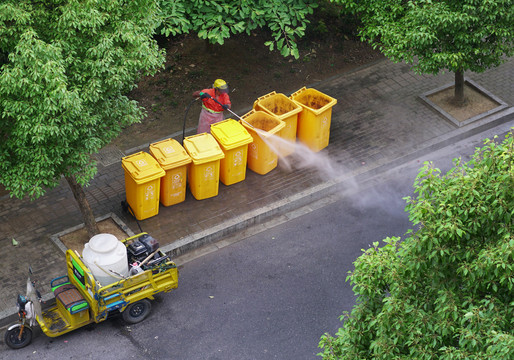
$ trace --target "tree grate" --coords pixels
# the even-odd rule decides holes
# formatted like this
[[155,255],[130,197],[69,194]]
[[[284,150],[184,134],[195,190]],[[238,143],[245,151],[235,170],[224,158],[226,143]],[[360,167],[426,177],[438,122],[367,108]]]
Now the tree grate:
[[116,147],[112,146],[102,148],[97,154],[94,154],[95,159],[99,162],[104,166],[108,166],[121,162],[122,157],[126,156]]

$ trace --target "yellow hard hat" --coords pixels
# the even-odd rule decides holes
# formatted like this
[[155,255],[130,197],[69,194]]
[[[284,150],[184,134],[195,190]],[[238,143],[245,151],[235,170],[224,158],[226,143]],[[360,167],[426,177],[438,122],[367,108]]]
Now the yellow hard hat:
[[213,88],[220,90],[220,92],[228,92],[228,86],[226,82],[224,80],[220,79],[216,79],[213,85]]

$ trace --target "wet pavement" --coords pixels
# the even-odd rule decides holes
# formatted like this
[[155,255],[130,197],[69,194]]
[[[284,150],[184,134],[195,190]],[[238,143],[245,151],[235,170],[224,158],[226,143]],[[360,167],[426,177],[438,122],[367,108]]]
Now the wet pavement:
[[[139,222],[122,210],[121,203],[125,198],[124,171],[121,166],[121,157],[141,150],[148,151],[148,143],[132,149],[105,148],[99,155],[98,174],[85,191],[95,215],[99,217],[112,215],[136,234],[140,227],[158,240],[164,250],[179,255],[204,244],[219,240],[252,225],[258,224],[333,193],[363,178],[413,159],[423,154],[501,124],[514,124],[514,57],[504,64],[480,74],[468,73],[468,77],[507,104],[503,109],[484,118],[460,127],[443,117],[421,99],[420,95],[454,81],[453,74],[429,75],[415,75],[406,64],[396,64],[383,60],[315,84],[306,84],[338,100],[332,110],[332,121],[329,146],[321,152],[332,160],[336,175],[310,168],[288,171],[280,167],[263,176],[248,170],[244,181],[228,186],[220,184],[218,196],[198,201],[187,191],[185,202],[168,207],[160,206],[159,215]],[[10,198],[6,195],[0,197],[0,242],[3,250],[0,254],[2,269],[0,273],[0,319],[6,320],[13,314],[16,294],[24,291],[27,269],[29,263],[43,285],[41,291],[48,298],[50,280],[65,273],[64,254],[52,236],[82,223],[81,215],[68,185],[63,179],[60,186],[48,192],[44,197],[32,202]],[[162,134],[162,138],[173,137],[180,141],[183,134]],[[12,246],[13,237],[20,245]]]

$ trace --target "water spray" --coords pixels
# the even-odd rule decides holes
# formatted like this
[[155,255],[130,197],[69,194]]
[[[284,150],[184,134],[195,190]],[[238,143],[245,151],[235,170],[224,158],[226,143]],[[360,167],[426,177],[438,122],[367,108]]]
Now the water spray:
[[[277,135],[272,135],[261,129],[255,127],[233,111],[208,94],[203,93],[209,98],[213,100],[250,128],[256,132],[270,148],[274,152],[279,156],[280,161],[279,166],[286,171],[291,171],[294,169],[313,169],[323,174],[326,178],[333,179],[343,176],[344,170],[335,165],[333,161],[325,154],[312,151],[309,147],[301,143],[293,142],[284,139]],[[290,147],[295,149],[291,155],[282,157],[280,147]],[[195,98],[189,105],[186,111],[186,116],[192,104],[200,98]],[[185,118],[184,120],[184,130],[185,128]],[[185,129],[182,136],[184,138]]]
[[[282,167],[288,171],[291,171],[293,167],[300,168],[313,168],[328,175],[328,176],[335,179],[337,171],[334,168],[330,159],[326,155],[313,152],[313,151],[306,146],[302,144],[293,143],[276,135],[266,136],[262,136],[268,134],[263,130],[255,127],[246,121],[227,107],[226,109],[217,99],[210,97],[211,95],[205,94],[217,103],[251,128],[256,132],[271,149],[274,152],[278,155],[281,160]],[[297,164],[293,165],[291,159],[289,160],[280,154],[280,146],[288,146],[297,149],[294,151],[298,155],[291,157],[296,159]]]

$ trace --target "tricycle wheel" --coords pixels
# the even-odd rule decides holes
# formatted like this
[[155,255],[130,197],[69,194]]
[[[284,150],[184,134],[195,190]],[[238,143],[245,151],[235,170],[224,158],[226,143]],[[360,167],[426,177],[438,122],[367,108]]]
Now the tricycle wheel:
[[144,320],[149,314],[151,310],[151,303],[148,299],[144,299],[129,305],[122,314],[122,316],[124,321],[131,324],[135,324],[140,322]]
[[24,326],[21,336],[21,338],[19,337],[20,333],[20,326],[7,330],[4,337],[5,342],[10,348],[15,349],[19,349],[29,345],[32,339],[32,332],[30,328]]

